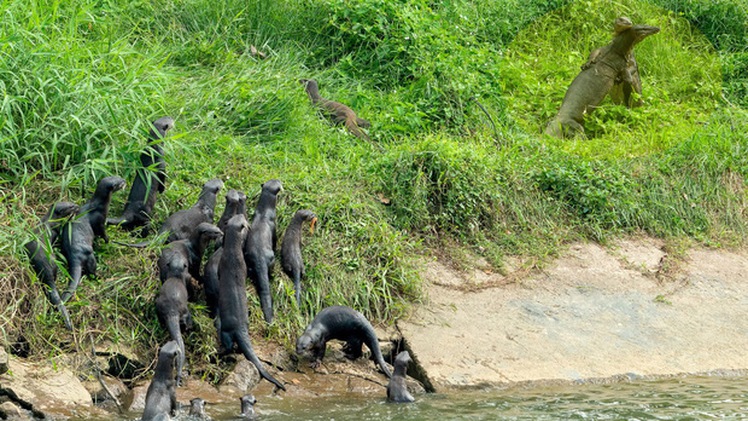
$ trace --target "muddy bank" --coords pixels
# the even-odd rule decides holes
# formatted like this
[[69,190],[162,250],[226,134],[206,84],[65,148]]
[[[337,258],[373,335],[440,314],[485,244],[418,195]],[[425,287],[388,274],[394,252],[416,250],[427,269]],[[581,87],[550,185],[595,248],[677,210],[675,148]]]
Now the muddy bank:
[[542,270],[529,272],[512,269],[502,276],[486,266],[463,274],[436,260],[427,263],[423,275],[427,283],[428,301],[408,319],[397,323],[409,348],[437,390],[453,387],[492,385],[502,386],[525,382],[547,382],[663,376],[685,373],[733,373],[748,369],[748,317],[748,254],[704,249],[689,250],[686,260],[676,261],[665,253],[659,240],[620,241],[610,248],[592,244],[577,244]]

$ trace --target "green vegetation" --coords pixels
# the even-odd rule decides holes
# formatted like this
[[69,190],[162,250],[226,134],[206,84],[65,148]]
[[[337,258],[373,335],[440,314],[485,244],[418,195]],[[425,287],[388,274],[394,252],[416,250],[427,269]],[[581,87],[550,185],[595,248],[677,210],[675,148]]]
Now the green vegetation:
[[[246,191],[252,208],[261,183],[271,178],[280,178],[285,187],[278,205],[280,234],[297,208],[312,208],[321,219],[317,232],[304,240],[308,276],[301,310],[293,302],[292,284],[278,269],[273,283],[277,323],[266,330],[254,292],[249,289],[251,330],[288,344],[322,306],[348,303],[378,321],[392,322],[421,297],[414,256],[439,248],[469,250],[500,266],[504,255],[520,254],[539,262],[573,239],[604,240],[630,232],[718,245],[742,245],[748,237],[745,179],[748,174],[746,93],[748,89],[748,11],[737,1],[622,1],[611,11],[603,1],[415,0],[176,1],[172,2],[7,0],[0,26],[0,301],[0,327],[5,340],[36,356],[49,356],[69,348],[87,349],[87,337],[130,344],[148,356],[166,335],[156,321],[153,299],[160,285],[154,269],[158,248],[137,251],[110,244],[98,244],[99,278],[85,278],[69,308],[77,333],[62,332],[61,320],[27,272],[22,250],[31,229],[54,200],[86,201],[98,179],[112,173],[132,181],[149,120],[170,114],[178,126],[164,143],[169,180],[156,208],[156,221],[194,202],[203,182],[220,176],[227,187]],[[620,13],[664,29],[637,47],[637,58],[643,70],[645,107],[633,111],[607,104],[589,120],[591,139],[563,142],[534,134],[559,106],[563,93],[591,49],[608,42],[612,19]],[[319,80],[321,95],[346,103],[371,122],[372,142],[363,142],[320,119],[297,81],[304,76]],[[213,326],[200,305],[193,306],[198,328],[186,338],[189,362],[196,372],[214,379],[215,338]],[[111,212],[120,212],[127,193],[116,194]],[[252,44],[270,56],[262,61],[249,54]],[[130,236],[111,227],[111,238],[128,241]]]

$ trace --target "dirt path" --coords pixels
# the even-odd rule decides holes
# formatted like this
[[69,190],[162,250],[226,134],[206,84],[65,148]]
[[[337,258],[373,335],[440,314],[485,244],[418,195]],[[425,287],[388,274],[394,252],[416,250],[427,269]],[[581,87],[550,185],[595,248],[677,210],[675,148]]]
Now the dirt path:
[[748,369],[748,254],[693,248],[673,279],[659,281],[655,275],[668,258],[656,240],[621,241],[616,247],[606,248],[593,244],[576,244],[544,270],[524,275],[516,273],[505,277],[479,269],[469,274],[459,273],[436,261],[428,263],[423,275],[428,285],[429,302],[417,311],[410,320],[400,322],[399,327],[413,353],[436,388],[504,384],[529,381],[552,380],[575,381],[623,376],[643,376]]

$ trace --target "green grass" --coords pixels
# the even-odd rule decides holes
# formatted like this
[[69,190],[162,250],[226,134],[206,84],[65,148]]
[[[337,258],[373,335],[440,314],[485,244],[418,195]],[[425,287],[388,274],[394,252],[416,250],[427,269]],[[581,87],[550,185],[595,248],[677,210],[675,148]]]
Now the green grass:
[[[69,307],[77,332],[61,332],[61,321],[28,271],[22,248],[38,219],[55,200],[87,201],[98,179],[114,173],[132,181],[149,121],[167,114],[175,118],[177,127],[164,143],[168,174],[167,189],[156,205],[156,221],[193,203],[204,181],[220,176],[227,187],[246,191],[252,209],[262,182],[279,177],[285,186],[278,203],[279,234],[297,209],[310,208],[320,217],[319,229],[304,240],[308,276],[301,310],[293,302],[292,283],[276,268],[273,290],[277,323],[269,329],[263,325],[254,291],[248,288],[251,332],[289,345],[318,309],[333,304],[353,305],[373,320],[388,323],[402,316],[423,296],[417,269],[418,256],[432,252],[461,256],[470,251],[501,267],[504,256],[519,254],[539,264],[573,240],[607,240],[623,234],[642,233],[678,241],[731,246],[744,245],[747,233],[745,179],[748,173],[745,96],[748,81],[747,12],[739,1],[623,1],[615,11],[601,1],[400,1],[364,0],[169,2],[7,0],[0,21],[0,264],[0,328],[8,344],[23,337],[30,356],[45,357],[70,349],[87,349],[89,337],[128,344],[149,357],[167,335],[156,321],[153,300],[160,286],[154,269],[158,248],[137,251],[110,244],[98,246],[99,278],[86,278]],[[638,22],[661,25],[664,31],[636,46],[637,58],[643,70],[645,106],[632,111],[607,104],[588,120],[589,140],[557,141],[536,134],[558,107],[566,88],[591,49],[608,42],[611,20],[621,12]],[[322,95],[350,105],[372,123],[371,142],[364,142],[318,118],[297,79],[317,78]],[[188,357],[197,374],[216,380],[214,328],[199,304],[195,306],[197,330],[187,338]],[[252,44],[270,55],[264,62],[249,55]],[[127,193],[116,193],[111,211],[120,212]],[[110,228],[112,238],[130,241],[129,235]],[[216,213],[223,211],[223,191]]]

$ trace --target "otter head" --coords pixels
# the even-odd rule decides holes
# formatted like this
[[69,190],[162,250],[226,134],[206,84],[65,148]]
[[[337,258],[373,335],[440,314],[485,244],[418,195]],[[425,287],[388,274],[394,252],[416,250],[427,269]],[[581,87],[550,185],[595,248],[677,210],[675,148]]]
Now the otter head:
[[80,206],[71,202],[66,202],[64,201],[55,203],[51,210],[49,218],[51,221],[63,219],[75,214],[79,211]]
[[276,179],[272,179],[262,184],[262,192],[264,193],[266,192],[275,195],[282,191],[282,184],[280,180]]
[[113,192],[124,189],[126,186],[126,182],[123,178],[116,176],[109,176],[100,180],[97,186],[95,196],[100,197],[110,197]]
[[230,189],[226,194],[226,198],[227,204],[231,204],[234,206],[242,206],[246,204],[247,195],[242,192],[234,189]]
[[186,281],[188,280],[190,276],[188,270],[189,266],[188,261],[182,253],[170,252],[169,259],[165,269],[167,273],[165,275],[165,279],[172,278],[177,278]]
[[310,235],[314,232],[315,225],[317,221],[317,217],[311,210],[303,209],[296,212],[295,217],[300,219],[305,222],[308,221],[310,222]]
[[296,350],[297,354],[303,357],[309,358],[313,358],[314,354],[314,350],[316,345],[316,341],[308,332],[304,332],[297,340],[296,346]]
[[190,408],[189,415],[194,416],[200,416],[204,415],[205,404],[205,400],[201,398],[193,398],[190,402]]
[[170,366],[173,367],[177,360],[177,356],[181,354],[181,351],[176,341],[172,340],[164,344],[159,351],[159,361],[168,361],[171,363]]
[[217,194],[223,186],[224,184],[222,180],[218,179],[212,179],[210,180],[204,184],[203,189],[203,193],[206,193]]
[[223,244],[225,248],[229,244],[234,244],[237,242],[242,245],[243,245],[248,234],[249,224],[246,218],[243,214],[237,214],[230,218],[225,227],[225,230],[223,238]]
[[398,354],[395,359],[395,365],[398,365],[407,366],[412,360],[410,356],[408,351],[403,351],[399,353]]
[[159,139],[165,137],[168,131],[174,127],[174,119],[170,117],[166,116],[156,120],[152,123],[152,127],[150,131],[150,137],[153,139]]
[[205,222],[201,222],[197,227],[196,231],[202,241],[218,240],[222,237],[223,233],[219,228],[212,224]]
[[256,403],[257,402],[256,398],[252,395],[248,394],[249,395],[245,395],[240,398],[242,413],[244,416],[248,411],[253,411],[253,407]]

